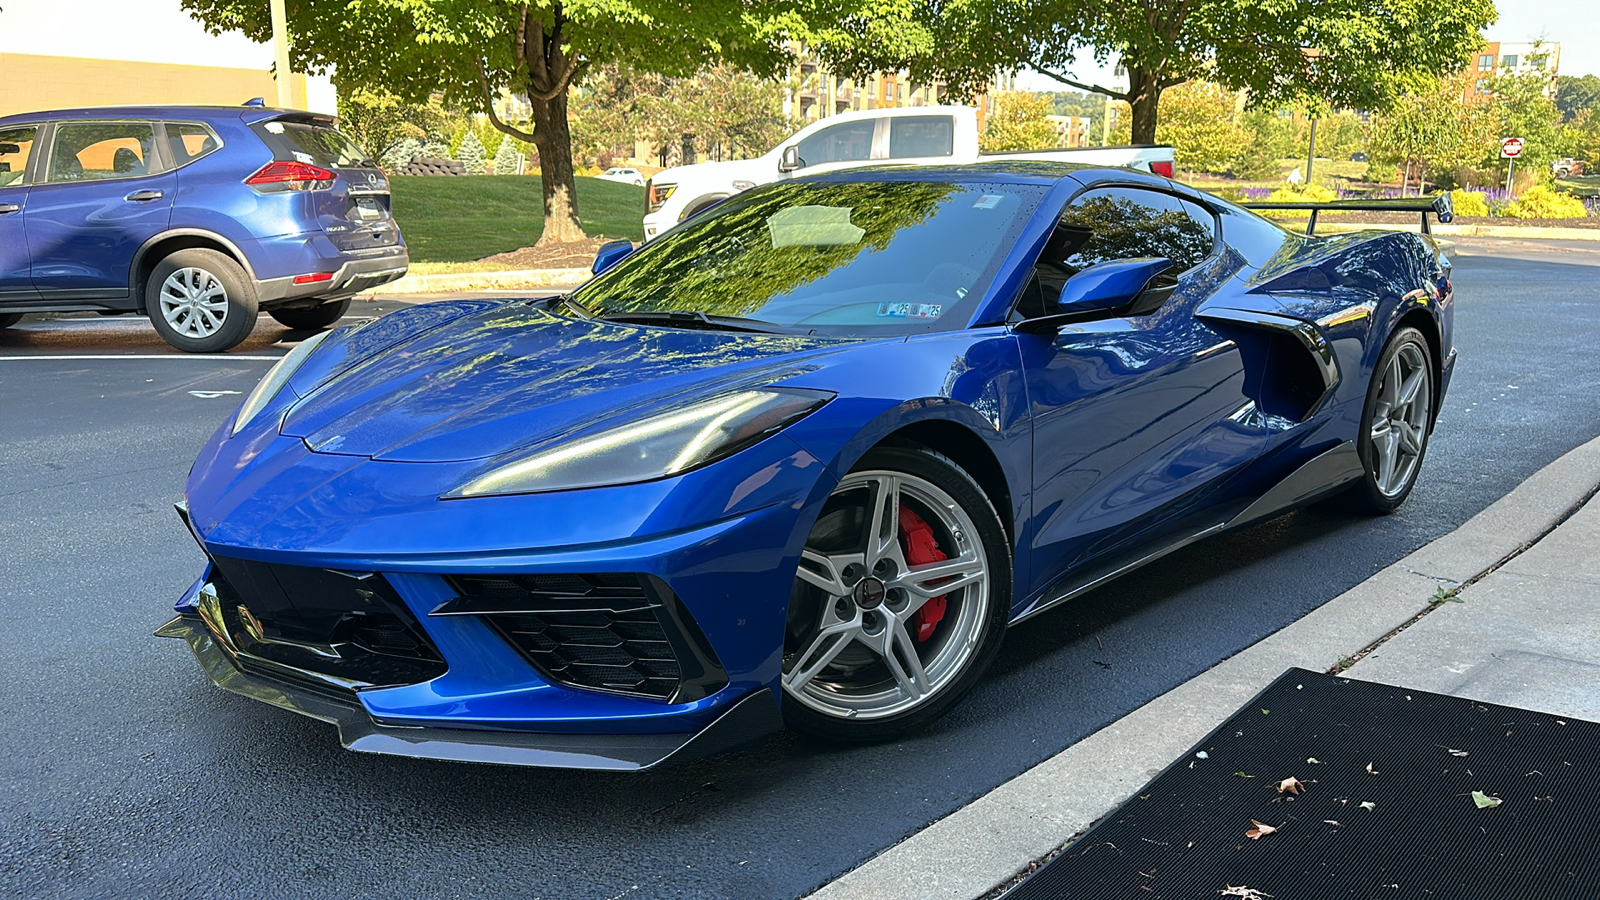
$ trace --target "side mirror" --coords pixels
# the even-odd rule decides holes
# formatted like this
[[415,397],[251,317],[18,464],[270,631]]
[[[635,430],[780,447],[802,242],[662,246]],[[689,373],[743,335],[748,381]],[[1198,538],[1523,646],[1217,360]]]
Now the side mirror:
[[790,145],[783,149],[781,155],[778,170],[783,173],[795,171],[801,167],[801,160],[799,154],[797,145]]
[[633,251],[634,247],[632,241],[622,240],[607,242],[599,248],[591,268],[592,275],[599,275],[613,267]]
[[1054,303],[1047,306],[1049,311],[1046,315],[1023,321],[1016,326],[1018,330],[1028,333],[1048,332],[1064,325],[1112,315],[1141,314],[1155,311],[1171,292],[1172,285],[1159,283],[1161,275],[1173,266],[1168,258],[1147,257],[1104,262],[1083,269],[1068,280]]

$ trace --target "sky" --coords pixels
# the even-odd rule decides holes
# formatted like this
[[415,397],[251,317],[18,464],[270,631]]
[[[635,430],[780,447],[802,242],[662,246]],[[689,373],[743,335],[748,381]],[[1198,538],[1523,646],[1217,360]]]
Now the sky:
[[[273,57],[269,46],[252,42],[235,33],[212,37],[182,10],[177,0],[0,0],[0,51],[157,62],[261,68],[269,68]],[[1543,38],[1561,43],[1561,75],[1600,74],[1600,3],[1595,0],[1500,0],[1500,20],[1485,33],[1488,38],[1509,43]],[[1030,90],[1055,90],[1060,84],[1035,73],[1020,73],[1018,87]],[[1072,74],[1083,80],[1111,78],[1110,71],[1097,66],[1087,58]]]

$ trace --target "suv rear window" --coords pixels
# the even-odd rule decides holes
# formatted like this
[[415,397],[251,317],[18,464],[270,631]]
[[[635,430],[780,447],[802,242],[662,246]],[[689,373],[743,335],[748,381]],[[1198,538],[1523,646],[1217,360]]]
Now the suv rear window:
[[251,126],[273,152],[276,159],[305,162],[329,168],[363,167],[376,168],[378,164],[365,151],[334,127],[331,120],[305,120],[276,119],[255,124]]

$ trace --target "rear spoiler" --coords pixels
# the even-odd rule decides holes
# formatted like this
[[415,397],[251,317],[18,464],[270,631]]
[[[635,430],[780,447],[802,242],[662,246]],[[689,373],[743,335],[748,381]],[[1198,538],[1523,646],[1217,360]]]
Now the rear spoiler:
[[1453,221],[1453,206],[1449,192],[1433,198],[1408,198],[1361,200],[1345,200],[1322,202],[1246,202],[1238,205],[1254,210],[1305,210],[1310,212],[1306,235],[1312,235],[1316,226],[1319,212],[1330,211],[1420,212],[1421,233],[1431,234],[1428,214],[1433,213],[1443,225]]

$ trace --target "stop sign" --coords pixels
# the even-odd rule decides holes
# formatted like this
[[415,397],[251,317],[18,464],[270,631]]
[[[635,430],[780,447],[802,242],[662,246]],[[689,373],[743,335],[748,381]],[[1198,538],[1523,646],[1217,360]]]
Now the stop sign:
[[1516,137],[1502,139],[1501,148],[1501,157],[1511,159],[1517,158],[1521,153],[1523,149],[1524,143],[1523,139]]

